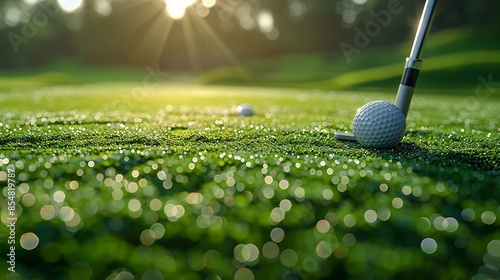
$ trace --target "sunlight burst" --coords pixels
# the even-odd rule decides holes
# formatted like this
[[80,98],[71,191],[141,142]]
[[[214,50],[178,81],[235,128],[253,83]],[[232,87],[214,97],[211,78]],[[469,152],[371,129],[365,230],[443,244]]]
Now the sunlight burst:
[[195,0],[165,0],[167,12],[170,17],[175,20],[179,20],[183,18],[185,14],[186,8],[187,8],[192,5],[197,1]]
[[57,2],[62,10],[67,13],[72,13],[78,10],[83,4],[83,0],[58,0]]

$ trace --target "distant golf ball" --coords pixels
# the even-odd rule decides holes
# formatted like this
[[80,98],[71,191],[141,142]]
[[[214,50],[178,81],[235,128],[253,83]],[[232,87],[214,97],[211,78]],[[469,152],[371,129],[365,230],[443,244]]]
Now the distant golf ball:
[[357,112],[353,121],[353,128],[354,136],[359,143],[366,147],[381,148],[389,148],[394,146],[400,142],[404,135],[406,128],[406,123],[405,116],[399,108],[390,102],[382,101],[373,101],[361,107]]
[[237,106],[236,111],[239,116],[253,116],[254,114],[254,112],[252,106],[248,104],[239,104],[241,105]]

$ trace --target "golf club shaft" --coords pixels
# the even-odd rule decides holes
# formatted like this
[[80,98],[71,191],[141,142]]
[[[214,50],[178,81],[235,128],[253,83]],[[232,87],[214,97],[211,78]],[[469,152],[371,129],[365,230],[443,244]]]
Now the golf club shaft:
[[406,118],[407,115],[422,63],[421,58],[422,49],[427,35],[430,29],[437,0],[427,0],[419,23],[412,49],[409,56],[406,60],[405,70],[399,87],[396,99],[396,106],[400,108]]

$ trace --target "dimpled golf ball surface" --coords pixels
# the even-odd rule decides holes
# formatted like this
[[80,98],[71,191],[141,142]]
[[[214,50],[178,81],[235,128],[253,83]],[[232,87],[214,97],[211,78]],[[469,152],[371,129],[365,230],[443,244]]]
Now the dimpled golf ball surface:
[[237,105],[236,111],[239,116],[253,116],[254,114],[254,112],[252,106],[248,104],[242,104],[238,106]]
[[405,117],[398,107],[389,102],[383,101],[373,101],[365,105],[358,110],[354,118],[353,125],[353,129],[354,135],[357,141],[364,146],[376,148],[389,148],[394,146],[401,141],[404,135],[406,127],[406,122]]

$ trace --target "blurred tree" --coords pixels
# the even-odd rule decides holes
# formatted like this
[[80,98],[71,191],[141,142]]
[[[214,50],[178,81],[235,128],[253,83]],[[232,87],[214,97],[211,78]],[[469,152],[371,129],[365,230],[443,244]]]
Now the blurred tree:
[[61,12],[54,1],[45,1],[38,3],[35,1],[20,1],[0,0],[0,38],[0,50],[2,54],[0,58],[0,67],[5,68],[27,66],[35,66],[44,64],[58,57],[68,55],[75,55],[73,44],[73,34],[67,27],[67,20]]
[[[201,70],[215,66],[233,64],[240,60],[300,52],[323,52],[340,51],[339,43],[352,40],[355,28],[374,20],[374,14],[387,8],[388,3],[398,3],[402,9],[400,13],[392,15],[390,21],[370,43],[370,47],[406,41],[413,36],[413,29],[418,19],[425,1],[396,0],[382,1],[350,0],[275,0],[271,1],[255,0],[218,0],[208,7],[197,0],[188,7],[171,6],[166,11],[166,0],[77,0],[73,1],[51,0],[0,0],[0,52],[0,68],[41,65],[62,56],[75,56],[92,63],[119,63],[140,66],[162,64],[166,69]],[[494,38],[498,38],[500,20],[495,14],[500,8],[500,1],[479,0],[475,1],[439,1],[433,30],[465,26],[470,26],[490,31]],[[166,13],[177,13],[177,19]]]

